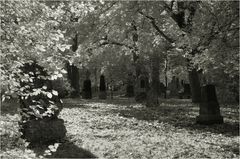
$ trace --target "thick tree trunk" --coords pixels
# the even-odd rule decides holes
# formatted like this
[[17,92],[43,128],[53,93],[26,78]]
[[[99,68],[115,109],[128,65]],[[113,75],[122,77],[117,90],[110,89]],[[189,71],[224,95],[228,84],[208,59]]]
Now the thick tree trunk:
[[97,73],[97,68],[95,68],[94,71],[95,84],[94,88],[96,89],[94,90],[96,94],[97,90],[98,92],[98,84],[97,86],[98,81],[96,80],[98,80]]
[[[71,97],[79,97],[80,93],[79,77],[79,72],[77,67],[73,65],[70,65],[68,61],[66,64],[66,66],[68,74],[68,80],[70,81],[71,87],[75,90],[71,92]],[[76,33],[76,35],[73,39],[73,44],[71,48],[74,52],[77,50],[78,46],[78,36]]]
[[137,54],[137,50],[138,50],[137,46],[138,36],[137,31],[138,29],[135,21],[133,20],[131,24],[134,32],[132,34],[132,40],[134,43],[134,50],[132,50],[133,62],[134,67],[135,65],[135,76],[136,74],[135,79],[132,74],[133,73],[129,73],[127,84],[126,90],[127,90],[126,96],[129,97],[134,97],[135,93],[134,88],[135,88],[134,84],[136,80],[140,75],[141,71],[141,67],[140,69],[138,62],[139,56]]
[[201,90],[199,77],[198,73],[196,69],[191,69],[193,70],[189,71],[189,79],[191,90],[192,97],[192,101],[193,103],[197,103],[201,102]]
[[79,77],[79,72],[77,67],[73,65],[71,65],[67,62],[66,64],[68,79],[70,83],[72,88],[74,89],[71,93],[71,97],[79,97],[80,93]]
[[77,67],[73,65],[71,66],[72,68],[72,75],[71,84],[74,89],[74,90],[71,95],[73,97],[79,97],[80,93],[79,77],[79,72]]
[[152,75],[151,73],[152,80],[151,84],[150,89],[147,94],[147,97],[146,106],[150,107],[154,107],[159,105],[158,96],[159,83],[160,83],[159,77],[160,73],[159,69],[160,59],[159,55],[156,53],[155,52],[152,56]]
[[135,79],[140,75],[140,72],[141,70],[139,66],[138,61],[139,56],[137,55],[135,51],[132,51],[133,63],[135,67],[135,75],[137,76],[133,77],[135,76],[131,73],[128,74],[127,84],[126,89],[126,97],[134,97],[135,93],[134,88]]

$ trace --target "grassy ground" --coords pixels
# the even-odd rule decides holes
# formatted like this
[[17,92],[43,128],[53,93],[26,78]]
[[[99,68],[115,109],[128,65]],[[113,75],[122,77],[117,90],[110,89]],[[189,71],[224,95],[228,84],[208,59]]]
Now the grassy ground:
[[[64,99],[64,108],[59,116],[64,119],[67,130],[67,137],[65,141],[59,144],[57,151],[45,157],[53,157],[57,158],[64,157],[76,157],[74,158],[87,157],[114,158],[195,158],[239,158],[239,114],[237,106],[229,105],[221,105],[221,112],[224,117],[224,124],[207,126],[195,124],[195,118],[198,114],[199,109],[197,105],[193,105],[189,100],[179,100],[175,99],[161,100],[159,107],[153,108],[146,108],[144,105],[135,103],[133,99],[122,98],[118,98],[113,100],[99,100],[95,99],[91,100],[69,99]],[[18,136],[12,131],[6,131],[8,127],[16,131],[18,115],[14,115],[17,109],[10,109],[6,106],[2,107],[1,126],[1,137],[7,141],[1,139],[2,149],[1,154],[2,156],[11,158],[13,153],[17,156],[30,156],[39,155],[44,156],[46,146],[40,146],[30,149],[24,149],[23,142],[19,141]]]

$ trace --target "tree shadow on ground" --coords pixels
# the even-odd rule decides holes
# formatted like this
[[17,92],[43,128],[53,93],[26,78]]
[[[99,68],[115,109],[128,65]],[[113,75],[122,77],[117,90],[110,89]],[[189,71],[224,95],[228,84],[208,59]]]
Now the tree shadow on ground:
[[[160,104],[158,107],[154,107],[148,108],[143,105],[139,104],[135,102],[134,98],[116,98],[114,99],[100,100],[96,98],[91,100],[75,99],[67,99],[66,104],[68,109],[69,108],[77,107],[82,108],[89,108],[89,104],[94,103],[111,104],[119,106],[119,109],[114,109],[106,110],[106,114],[114,113],[124,117],[131,118],[133,117],[139,120],[151,121],[156,120],[159,122],[167,123],[179,128],[184,128],[192,131],[207,132],[211,132],[217,134],[223,134],[227,136],[239,136],[239,118],[238,107],[234,106],[225,105],[221,105],[222,111],[222,115],[224,118],[224,124],[204,125],[196,124],[196,117],[199,113],[199,106],[196,104],[192,104],[190,99],[173,99],[175,98],[167,99],[160,99]],[[235,110],[232,113],[231,110]]]
[[167,123],[179,128],[183,128],[187,129],[191,131],[208,132],[210,132],[218,134],[223,134],[227,136],[239,136],[239,125],[238,112],[233,113],[233,112],[230,113],[225,110],[223,112],[224,119],[225,121],[223,124],[205,125],[196,124],[196,117],[199,113],[199,109],[197,105],[195,105],[191,104],[190,100],[160,100],[161,102],[159,107],[153,107],[149,108],[145,107],[141,107],[133,108],[133,107],[126,109],[115,109],[109,110],[113,113],[119,114],[121,116],[129,118],[133,118],[133,117],[139,120],[151,121],[156,120],[160,123],[160,122]]
[[12,115],[16,114],[17,111],[19,107],[18,99],[16,98],[12,98],[14,99],[10,99],[3,101],[5,102],[1,102],[1,115],[5,115],[8,114]]
[[[44,156],[47,158],[97,158],[96,156],[89,151],[80,147],[76,146],[73,142],[70,142],[67,140],[65,141],[59,145],[56,152],[52,152],[51,155]],[[31,146],[31,148],[37,155],[38,156],[43,156],[45,150],[47,150],[48,145],[34,145],[36,146]]]
[[97,98],[89,99],[73,98],[65,98],[67,99],[63,99],[63,102],[64,108],[89,108],[88,104],[89,105],[98,103],[107,104],[111,104],[119,106],[129,106],[135,104],[136,104],[134,98],[118,98],[102,100]]

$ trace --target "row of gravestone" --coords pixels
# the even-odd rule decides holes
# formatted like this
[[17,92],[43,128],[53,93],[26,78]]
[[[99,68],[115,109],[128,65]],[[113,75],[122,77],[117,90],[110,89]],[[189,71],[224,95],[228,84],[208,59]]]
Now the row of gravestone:
[[[219,124],[223,123],[223,118],[220,113],[220,107],[217,98],[216,94],[215,85],[211,84],[208,84],[201,87],[201,101],[199,104],[200,109],[199,110],[199,116],[197,116],[196,121],[197,123],[202,124]],[[191,97],[191,93],[190,84],[187,84],[182,81],[180,83],[178,78],[174,77],[173,78],[170,84],[169,85],[170,95],[173,96],[179,96],[179,98],[189,98]]]
[[[176,97],[177,95],[180,99],[187,98],[189,99],[191,97],[191,93],[190,84],[186,83],[182,80],[181,84],[178,79],[174,77],[172,81],[169,84],[167,89],[166,91],[166,87],[161,81],[159,84],[158,93],[160,97],[163,94],[165,94],[165,99],[167,95],[166,94],[171,97]],[[134,97],[134,93],[135,94],[135,97],[136,101],[141,101],[145,100],[146,96],[146,93],[149,88],[149,82],[147,77],[143,75],[140,75],[136,83],[136,85],[130,84],[131,85],[127,85],[127,92],[126,96],[129,97]],[[134,92],[134,88],[135,88],[135,92]]]
[[[82,98],[85,99],[91,99],[92,97],[92,92],[91,88],[92,88],[91,84],[91,80],[90,79],[86,79],[86,81],[85,79],[83,85]],[[106,87],[105,79],[104,75],[101,75],[100,78],[99,96],[99,99],[105,99],[107,98]]]
[[[21,98],[25,96],[20,96],[21,120],[23,120],[19,122],[20,126],[20,130],[23,138],[32,143],[39,142],[45,143],[52,142],[61,142],[59,141],[65,137],[66,131],[63,120],[58,118],[58,115],[62,108],[62,104],[58,96],[53,94],[50,96],[42,92],[36,95],[28,96],[28,98]],[[202,101],[200,104],[200,110],[199,115],[197,118],[197,122],[203,124],[208,124],[223,123],[223,118],[220,114],[220,109],[218,104],[214,85],[207,85],[202,88]],[[21,82],[21,87],[25,87],[25,93],[33,91],[45,87],[47,92],[53,92],[52,81],[40,77],[44,77],[48,76],[46,71],[40,66],[35,63],[31,64],[26,64],[22,67],[22,71],[23,75],[28,74],[33,77],[33,82]],[[145,76],[141,78],[139,85],[139,92],[146,92],[149,86]],[[106,91],[105,81],[104,76],[101,76],[100,92]],[[53,107],[51,106],[56,105],[58,109],[53,109],[52,114],[47,114],[44,116],[38,117],[44,112],[48,112],[48,109]],[[91,85],[91,81],[86,79],[85,84],[85,88],[89,89]],[[32,107],[35,107],[34,112]],[[32,72],[32,74],[29,73]]]
[[[215,86],[210,84],[206,85],[201,87],[201,99],[202,99],[199,105],[200,106],[199,115],[196,119],[197,123],[202,124],[218,124],[223,123],[223,118],[220,113],[220,109],[216,94]],[[147,95],[146,93],[149,87],[148,78],[145,76],[140,76],[138,81],[137,84],[135,99],[137,102],[142,102],[146,99]],[[181,91],[174,95],[179,95],[180,99],[181,98],[185,97],[190,99],[191,95],[190,85],[188,84],[183,83],[183,87]],[[174,77],[173,82],[173,83],[177,85],[178,81]],[[178,87],[177,86],[171,91],[176,91]],[[132,91],[133,90],[134,86],[131,86]]]

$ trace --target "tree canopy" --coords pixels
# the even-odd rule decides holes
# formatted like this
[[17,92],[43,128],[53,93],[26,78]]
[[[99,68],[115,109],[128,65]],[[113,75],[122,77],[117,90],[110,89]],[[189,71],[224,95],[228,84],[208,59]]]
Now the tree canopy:
[[[126,75],[130,71],[120,71],[119,69],[135,67],[138,62],[146,66],[147,71],[152,66],[148,64],[156,52],[160,59],[162,72],[164,69],[163,64],[166,59],[170,62],[171,71],[178,70],[185,70],[189,63],[194,67],[203,72],[204,75],[213,80],[219,77],[219,73],[222,72],[230,78],[234,78],[238,77],[238,59],[239,37],[238,33],[239,27],[238,2],[234,1],[198,1],[194,2],[176,1],[62,1],[51,2],[47,1],[35,1],[25,0],[21,1],[5,1],[1,2],[1,76],[2,85],[9,91],[20,93],[19,80],[26,80],[29,75],[19,75],[20,69],[25,63],[36,62],[50,72],[49,80],[61,77],[64,72],[64,63],[68,61],[79,67],[89,67],[97,62],[100,67],[105,68],[109,77],[124,77],[124,75],[117,75],[116,72],[120,72]],[[71,48],[75,37],[77,37],[77,50],[73,52]],[[116,67],[120,65],[121,68]]]

